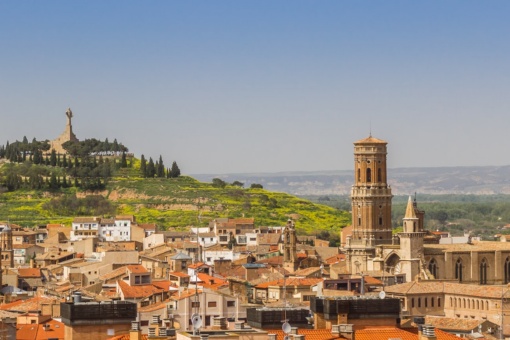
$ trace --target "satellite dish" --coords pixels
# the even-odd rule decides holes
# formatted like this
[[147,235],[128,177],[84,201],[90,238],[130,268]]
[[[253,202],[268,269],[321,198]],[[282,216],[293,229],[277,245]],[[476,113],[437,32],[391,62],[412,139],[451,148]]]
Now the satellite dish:
[[202,319],[199,315],[195,314],[192,318],[191,320],[193,327],[195,330],[199,329],[202,325]]
[[379,298],[381,299],[385,299],[386,295],[385,291],[381,291],[379,294]]
[[283,323],[282,328],[283,332],[286,333],[290,333],[291,331],[291,326],[288,322],[284,322],[286,323]]

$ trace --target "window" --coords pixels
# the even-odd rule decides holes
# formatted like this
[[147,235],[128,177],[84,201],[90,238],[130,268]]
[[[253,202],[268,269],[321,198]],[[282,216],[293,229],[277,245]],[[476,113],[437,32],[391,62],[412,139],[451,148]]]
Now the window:
[[431,300],[431,307],[434,307],[434,297],[432,297]]
[[371,178],[371,170],[369,167],[366,171],[366,178],[367,176],[366,181],[367,183],[371,183],[372,179]]
[[207,262],[211,262],[211,257],[207,257],[206,260]]
[[483,284],[487,284],[487,260],[484,258],[481,263],[480,266],[480,284],[485,285]]
[[455,268],[455,279],[456,279],[460,282],[462,282],[462,275],[463,277],[462,268],[462,260],[459,258],[456,263]]
[[200,306],[200,302],[198,301],[192,301],[191,307],[194,308],[199,308]]
[[217,305],[216,301],[209,301],[207,307],[217,307]]
[[415,306],[415,302],[413,297],[411,300],[411,307],[414,308]]
[[381,168],[378,168],[377,171],[377,178],[378,176],[377,180],[378,182],[382,182],[382,179]]
[[426,309],[428,306],[428,300],[426,297],[424,300],[424,305]]
[[181,269],[186,269],[187,267],[186,261],[181,261]]
[[421,308],[421,298],[418,298],[418,308]]
[[437,278],[437,263],[435,259],[431,259],[429,263],[429,264],[428,268],[430,272],[434,277],[435,278]]
[[437,306],[440,307],[441,307],[441,299],[442,298],[438,297],[437,302]]
[[235,301],[227,301],[227,307],[235,307],[236,303],[235,305]]

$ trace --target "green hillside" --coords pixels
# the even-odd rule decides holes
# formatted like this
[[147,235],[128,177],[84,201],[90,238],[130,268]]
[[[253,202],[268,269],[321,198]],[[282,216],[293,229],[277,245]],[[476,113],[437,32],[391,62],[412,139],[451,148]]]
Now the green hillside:
[[[253,217],[257,226],[269,226],[284,225],[289,216],[296,220],[296,227],[303,233],[313,234],[323,230],[334,232],[338,231],[350,222],[350,216],[347,212],[282,193],[275,193],[260,189],[249,189],[228,185],[224,188],[215,187],[210,183],[203,183],[189,177],[169,178],[137,178],[135,169],[121,169],[108,184],[105,190],[85,193],[73,187],[51,192],[45,191],[21,190],[0,193],[0,221],[8,221],[24,226],[42,225],[49,223],[63,223],[68,225],[77,214],[83,215],[88,213],[110,211],[110,214],[134,214],[139,222],[153,222],[167,229],[177,228],[181,229],[191,225],[205,225],[212,219],[223,217]],[[88,196],[92,198],[86,203],[93,208],[52,209],[50,203],[60,202],[65,198],[73,198],[75,194],[79,201]],[[108,199],[101,201],[99,195]],[[111,210],[108,210],[107,204],[111,204]]]

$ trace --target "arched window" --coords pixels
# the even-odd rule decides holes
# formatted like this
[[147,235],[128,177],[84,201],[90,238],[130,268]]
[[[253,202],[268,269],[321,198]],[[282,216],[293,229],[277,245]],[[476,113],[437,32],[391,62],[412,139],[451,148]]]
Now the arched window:
[[466,306],[466,300],[464,297],[463,302],[463,307],[465,310]]
[[367,168],[366,173],[366,181],[367,183],[371,183],[372,182],[371,175],[371,169],[369,168]]
[[421,308],[421,298],[418,298],[418,308]]
[[471,304],[469,298],[467,301],[467,308],[470,309],[471,308]]
[[510,283],[510,257],[507,257],[504,266],[504,280],[505,284]]
[[413,297],[411,300],[411,307],[414,308],[415,306],[415,302]]
[[437,279],[437,263],[435,259],[434,258],[430,260],[428,268],[431,274]]
[[480,284],[487,284],[487,260],[484,258],[480,264]]
[[454,307],[453,300],[452,296],[451,298],[450,296],[450,307]]
[[357,178],[358,176],[358,181],[361,181],[361,170],[362,169],[358,168],[358,174]]
[[477,300],[476,303],[476,309],[479,310],[480,308],[479,304],[479,300]]
[[428,300],[426,297],[424,300],[424,305],[426,309],[428,306]]
[[382,182],[382,175],[381,168],[378,168],[377,171],[377,180],[378,182]]
[[441,299],[442,298],[438,297],[438,302],[437,303],[438,307],[441,307]]
[[432,297],[431,300],[431,307],[434,307],[434,297]]
[[490,302],[486,301],[486,308],[484,309],[489,310],[489,303]]
[[456,279],[460,282],[462,282],[463,278],[462,265],[462,260],[459,258],[456,263],[455,268],[455,279]]

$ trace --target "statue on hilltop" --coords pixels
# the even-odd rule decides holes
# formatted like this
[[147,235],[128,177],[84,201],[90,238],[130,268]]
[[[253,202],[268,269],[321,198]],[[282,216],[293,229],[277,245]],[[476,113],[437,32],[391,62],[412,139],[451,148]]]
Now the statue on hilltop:
[[66,115],[68,119],[67,124],[67,125],[71,126],[71,120],[73,116],[73,114],[70,108],[68,107],[66,111]]

